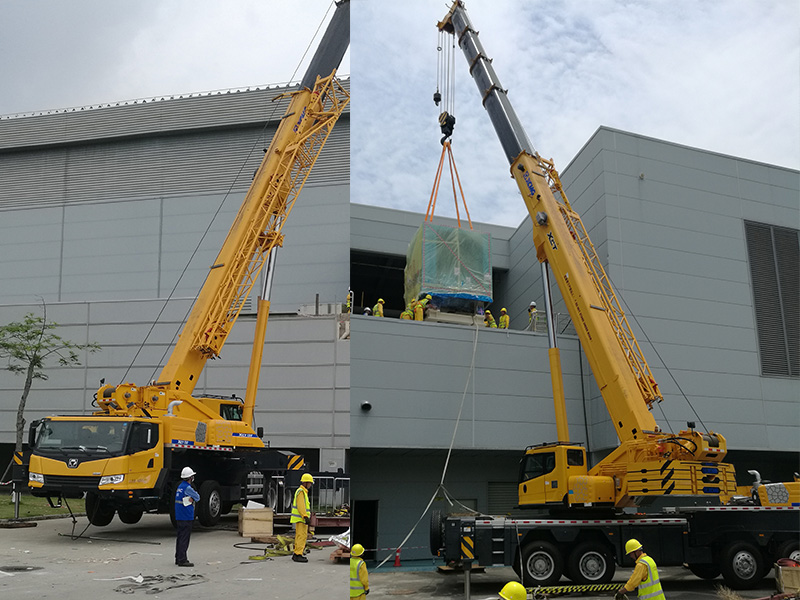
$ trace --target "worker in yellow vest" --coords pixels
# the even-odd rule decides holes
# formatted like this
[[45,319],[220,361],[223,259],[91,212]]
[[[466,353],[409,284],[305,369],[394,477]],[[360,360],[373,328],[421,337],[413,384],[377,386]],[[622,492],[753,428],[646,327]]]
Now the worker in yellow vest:
[[301,478],[301,483],[295,492],[290,519],[290,523],[295,525],[295,541],[292,559],[295,562],[307,563],[308,559],[304,555],[311,515],[308,493],[314,482],[313,476],[309,473],[304,473]]
[[641,543],[635,539],[631,539],[626,542],[625,548],[626,554],[634,560],[636,565],[632,575],[626,583],[618,589],[615,598],[623,597],[626,592],[630,592],[638,588],[638,595],[639,599],[658,600],[666,600],[662,589],[655,561],[644,552]]
[[529,316],[529,320],[528,325],[526,329],[528,331],[537,331],[538,313],[536,306],[536,303],[532,301],[529,306],[528,310]]
[[424,311],[428,303],[432,298],[432,296],[428,294],[422,299],[417,300],[414,309],[414,315],[416,321],[423,321],[424,317]]
[[360,544],[354,544],[351,549],[350,554],[350,600],[364,600],[369,591],[368,573],[366,565],[362,557],[365,548]]
[[501,308],[501,315],[499,319],[498,327],[502,329],[508,329],[509,327],[510,318],[507,313],[506,308]]
[[484,326],[492,328],[497,328],[496,322],[490,311],[491,310],[486,310],[484,314]]
[[400,319],[407,320],[414,320],[414,312],[413,303],[412,301],[400,315]]
[[374,306],[372,310],[372,314],[377,317],[384,317],[383,308],[384,304],[384,300],[380,297],[377,302]]

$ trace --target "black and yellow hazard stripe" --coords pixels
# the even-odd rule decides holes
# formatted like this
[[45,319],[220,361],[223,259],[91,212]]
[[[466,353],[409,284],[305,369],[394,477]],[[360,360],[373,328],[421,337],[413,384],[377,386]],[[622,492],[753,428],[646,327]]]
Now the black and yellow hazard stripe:
[[14,462],[18,465],[22,465],[23,463],[23,456],[22,452],[17,452],[16,450],[13,454],[13,458]]
[[527,588],[527,591],[533,595],[533,598],[540,598],[544,595],[555,595],[573,593],[600,592],[616,591],[620,587],[621,583],[609,583],[605,584],[593,584],[571,585],[543,587]]
[[474,542],[471,536],[466,535],[461,537],[461,558],[470,560],[474,559]]
[[289,458],[288,467],[289,470],[301,470],[304,466],[304,457],[301,455],[294,455]]

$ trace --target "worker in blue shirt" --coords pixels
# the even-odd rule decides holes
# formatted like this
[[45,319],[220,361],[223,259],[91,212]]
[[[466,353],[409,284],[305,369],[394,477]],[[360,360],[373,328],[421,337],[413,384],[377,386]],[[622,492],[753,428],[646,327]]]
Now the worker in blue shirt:
[[177,530],[175,564],[182,567],[194,567],[193,563],[188,560],[187,554],[194,517],[194,503],[200,500],[199,494],[192,486],[196,474],[189,466],[182,468],[181,475],[182,481],[176,489],[175,500],[175,515]]

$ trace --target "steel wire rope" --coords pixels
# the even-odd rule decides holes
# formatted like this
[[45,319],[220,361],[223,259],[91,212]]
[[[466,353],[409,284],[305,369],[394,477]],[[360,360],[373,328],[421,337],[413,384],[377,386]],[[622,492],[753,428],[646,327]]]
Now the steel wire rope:
[[464,505],[456,499],[452,497],[445,487],[444,482],[449,464],[450,458],[459,426],[470,381],[472,378],[473,392],[474,395],[474,375],[479,327],[476,323],[473,345],[472,355],[460,406],[454,427],[453,433],[440,480],[428,503],[413,526],[402,541],[395,550],[395,552],[390,554],[375,567],[377,569],[384,565],[394,554],[403,548],[405,544],[414,532],[419,524],[427,513],[440,491],[444,494],[445,499],[452,505],[456,504],[469,512],[480,514],[480,513]]
[[[254,142],[219,205],[213,215],[195,248],[186,263],[175,284],[167,297],[121,379],[120,384],[124,382],[158,323],[184,277],[192,261],[199,251],[202,244],[232,192],[236,184],[259,143],[261,136],[266,134],[269,125],[273,120],[279,104],[274,104],[271,112],[257,138]],[[199,290],[192,303],[187,310],[181,322],[176,329],[163,354],[151,373],[150,382],[154,380],[157,371],[167,355],[173,347],[175,340],[199,296]],[[333,0],[329,5],[316,30],[295,67],[289,81],[294,81],[298,71],[319,33],[322,26],[335,3]],[[209,275],[207,274],[203,286]]]
[[[673,382],[697,419],[705,431],[709,430],[676,379],[668,366],[636,316],[631,310],[624,297],[621,294],[619,297],[625,309],[627,315],[631,316],[638,327],[651,347]],[[659,401],[658,406],[663,418],[673,435],[672,426]],[[613,288],[616,288],[616,286],[608,273],[607,276]]]

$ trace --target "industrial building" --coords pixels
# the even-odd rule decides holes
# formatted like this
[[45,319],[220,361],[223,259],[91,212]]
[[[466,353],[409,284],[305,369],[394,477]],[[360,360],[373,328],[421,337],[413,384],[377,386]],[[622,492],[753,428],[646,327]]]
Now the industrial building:
[[[81,357],[82,366],[68,369],[51,362],[46,370],[47,380],[35,380],[26,408],[27,421],[50,414],[84,414],[94,409],[91,402],[101,382],[149,384],[157,375],[214,259],[289,100],[272,101],[294,88],[266,87],[132,101],[0,118],[0,282],[0,324],[18,320],[30,312],[58,323],[58,335],[77,343],[97,342],[102,350]],[[349,108],[334,129],[284,229],[285,245],[278,251],[270,317],[255,416],[270,446],[302,452],[312,470],[344,470],[349,442],[349,342],[346,324],[339,316],[347,295],[349,234]],[[197,393],[244,396],[255,321],[255,301],[262,285],[257,284],[218,360],[206,365]],[[17,408],[24,379],[0,369],[0,442],[7,455],[13,446]]]
[[[799,286],[800,172],[601,127],[561,172],[566,194],[585,224],[665,398],[653,411],[662,430],[678,432],[691,420],[700,430],[720,432],[728,441],[728,461],[736,465],[739,485],[753,483],[747,469],[758,469],[765,479],[784,480],[800,469],[800,291]],[[491,235],[495,315],[505,306],[511,316],[510,330],[353,315],[351,367],[351,471],[353,478],[354,537],[382,560],[405,539],[429,504],[448,513],[466,510],[444,502],[439,483],[464,506],[491,515],[514,511],[518,464],[525,447],[557,439],[548,360],[547,326],[554,326],[559,339],[571,440],[585,444],[594,463],[619,443],[604,404],[555,287],[555,323],[541,322],[537,332],[526,332],[528,302],[543,299],[540,267],[532,241],[532,224],[527,218],[516,228],[474,223],[477,230]],[[351,211],[351,280],[356,301],[368,305],[383,296],[387,315],[395,317],[402,308],[403,271],[407,246],[425,215],[353,204]],[[404,559],[428,558],[428,516],[422,519],[401,553]],[[510,181],[508,195],[519,193]]]

